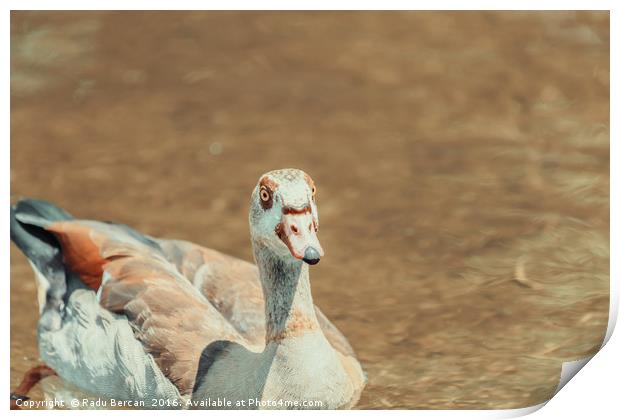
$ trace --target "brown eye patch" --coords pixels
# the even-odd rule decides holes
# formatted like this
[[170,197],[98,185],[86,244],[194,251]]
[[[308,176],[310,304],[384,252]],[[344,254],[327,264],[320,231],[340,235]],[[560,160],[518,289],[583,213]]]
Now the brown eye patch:
[[313,180],[306,174],[304,174],[305,179],[311,190],[312,196],[312,198],[315,198],[316,192],[317,190]]
[[263,177],[259,183],[259,198],[261,206],[265,211],[271,208],[273,204],[273,193],[277,188],[278,184],[271,179],[267,177]]

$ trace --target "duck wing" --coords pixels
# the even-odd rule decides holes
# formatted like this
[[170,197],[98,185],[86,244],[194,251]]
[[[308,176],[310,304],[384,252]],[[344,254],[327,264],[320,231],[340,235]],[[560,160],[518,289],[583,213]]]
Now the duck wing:
[[[44,229],[55,237],[59,243],[65,270],[75,275],[85,288],[95,292],[100,308],[94,308],[82,301],[82,305],[91,311],[121,315],[131,328],[134,338],[141,346],[144,352],[151,357],[163,375],[177,388],[181,395],[191,394],[195,380],[201,353],[211,342],[224,339],[245,343],[243,339],[213,305],[193,287],[165,257],[156,242],[123,225],[72,219],[45,224]],[[63,364],[71,366],[81,354],[82,360],[89,360],[85,348],[93,350],[93,346],[80,348],[82,341],[86,339],[92,344],[94,340],[115,340],[115,335],[108,335],[93,322],[90,329],[71,328],[70,336],[47,341],[70,346],[72,351],[64,349],[50,349],[51,353],[72,355]],[[119,364],[115,367],[121,377],[130,378],[138,372],[124,372],[129,367],[111,354],[106,354],[107,364]],[[67,371],[67,366],[51,366],[61,371]],[[109,343],[101,342],[101,348],[107,348]],[[95,315],[101,320],[106,317],[100,313]],[[71,296],[67,296],[66,303],[72,303]],[[63,360],[55,360],[55,364],[63,363]],[[79,321],[74,324],[84,326]],[[75,296],[84,296],[81,292]]]
[[182,277],[178,273],[168,262],[153,258],[145,259],[139,254],[125,252],[123,257],[116,258],[106,265],[104,276],[109,274],[109,279],[101,287],[100,304],[111,312],[125,314],[134,330],[135,337],[143,344],[145,349],[153,358],[167,378],[174,383],[183,395],[192,391],[202,352],[210,343],[219,340],[229,340],[246,344],[243,339],[220,313]]
[[[194,287],[216,307],[221,314],[230,322],[246,340],[256,345],[264,345],[265,325],[264,299],[257,266],[237,258],[186,241],[158,239],[157,242],[167,259],[176,266],[179,272],[192,283]],[[354,351],[346,338],[338,329],[322,312],[315,304],[315,311],[320,325],[326,337],[335,350],[347,357],[356,358]]]
[[161,239],[157,241],[166,257],[200,294],[206,298],[236,329],[245,339],[257,346],[264,346],[265,326],[264,300],[257,267],[253,264],[186,241]]

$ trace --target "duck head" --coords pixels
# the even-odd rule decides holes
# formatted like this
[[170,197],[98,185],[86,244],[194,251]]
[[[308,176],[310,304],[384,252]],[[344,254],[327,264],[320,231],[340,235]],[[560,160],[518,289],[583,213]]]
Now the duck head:
[[319,225],[316,201],[316,188],[311,178],[301,170],[295,169],[283,169],[269,172],[261,176],[252,194],[249,220],[252,239],[255,246],[268,249],[280,258],[302,260],[308,264],[317,264],[323,255],[323,250],[318,240],[317,233]]

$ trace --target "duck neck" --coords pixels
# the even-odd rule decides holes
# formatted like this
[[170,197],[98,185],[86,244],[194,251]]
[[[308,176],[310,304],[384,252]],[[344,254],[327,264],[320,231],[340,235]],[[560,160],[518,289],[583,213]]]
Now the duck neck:
[[273,342],[277,343],[287,338],[291,338],[302,335],[307,332],[320,330],[313,303],[310,286],[308,265],[299,260],[292,258],[283,258],[275,255],[267,249],[255,247],[255,256],[259,269],[261,282],[265,299],[266,325],[266,345]]

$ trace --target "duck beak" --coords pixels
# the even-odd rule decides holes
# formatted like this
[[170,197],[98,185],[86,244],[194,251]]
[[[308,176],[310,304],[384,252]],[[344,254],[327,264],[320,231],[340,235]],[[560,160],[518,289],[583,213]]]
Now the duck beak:
[[309,208],[300,210],[288,208],[284,208],[281,222],[275,230],[279,237],[287,246],[293,256],[311,265],[317,264],[324,253],[317,236],[316,227],[312,213]]

